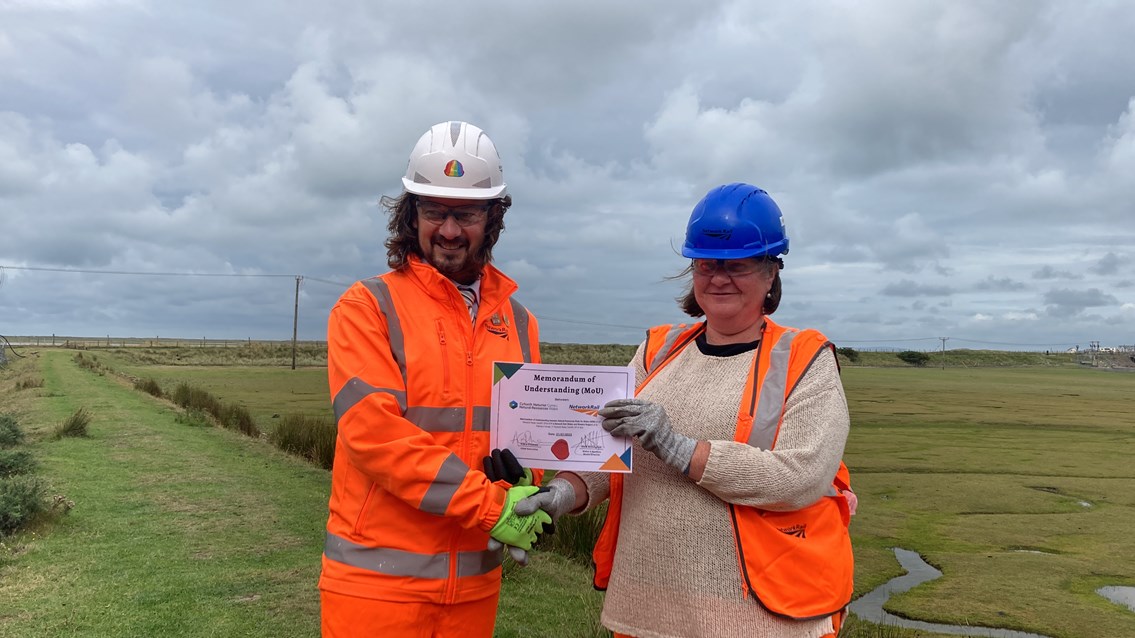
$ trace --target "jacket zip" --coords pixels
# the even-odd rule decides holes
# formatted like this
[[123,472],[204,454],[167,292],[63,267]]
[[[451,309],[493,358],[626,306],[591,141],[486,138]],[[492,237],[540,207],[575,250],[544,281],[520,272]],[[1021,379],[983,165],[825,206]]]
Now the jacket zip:
[[442,352],[441,363],[442,361],[443,383],[443,391],[448,394],[450,391],[450,371],[447,350],[447,343],[443,320],[438,319],[436,325],[439,342]]
[[[473,467],[477,467],[470,457],[470,449],[472,434],[473,403],[471,396],[471,390],[473,386],[473,327],[470,323],[470,329],[462,331],[466,367],[465,372],[465,383],[463,389],[463,400],[466,414],[462,439],[462,448],[461,458]],[[459,554],[458,547],[465,530],[458,529],[453,533],[449,550],[449,577],[444,598],[449,603],[455,602],[458,579],[457,566]],[[447,389],[449,385],[449,368],[448,355],[443,352],[444,370],[444,379]],[[463,304],[459,309],[458,319],[468,321],[466,308]],[[443,321],[438,319],[438,329],[444,343]]]

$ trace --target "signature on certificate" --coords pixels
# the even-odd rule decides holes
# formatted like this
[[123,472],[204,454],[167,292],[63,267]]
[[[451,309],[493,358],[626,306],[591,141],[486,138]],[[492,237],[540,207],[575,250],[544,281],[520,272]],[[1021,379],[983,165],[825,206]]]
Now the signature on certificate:
[[602,449],[603,445],[604,433],[597,431],[582,436],[579,440],[572,448],[578,451],[588,449]]
[[512,439],[512,443],[520,445],[535,445],[539,443],[532,435],[531,431],[516,432]]

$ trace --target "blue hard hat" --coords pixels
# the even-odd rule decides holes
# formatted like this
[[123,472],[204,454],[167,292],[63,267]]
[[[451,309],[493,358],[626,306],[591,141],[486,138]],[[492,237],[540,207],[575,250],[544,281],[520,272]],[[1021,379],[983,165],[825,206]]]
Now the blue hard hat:
[[762,256],[776,257],[788,252],[789,242],[780,209],[765,190],[745,183],[733,183],[714,188],[694,207],[688,223],[685,240],[681,252],[684,257],[698,259],[737,259]]

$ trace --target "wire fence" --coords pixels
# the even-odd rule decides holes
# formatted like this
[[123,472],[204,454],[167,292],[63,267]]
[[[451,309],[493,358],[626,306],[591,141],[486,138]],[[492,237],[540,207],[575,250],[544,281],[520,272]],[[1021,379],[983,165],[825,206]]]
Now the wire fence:
[[[197,347],[206,348],[224,348],[247,347],[258,345],[270,345],[291,344],[292,340],[223,339],[204,337],[200,338],[144,337],[117,337],[109,335],[102,337],[81,337],[57,335],[37,336],[25,336],[13,335],[6,338],[9,347],[57,347],[82,349],[87,348],[136,347],[165,348]],[[299,347],[311,347],[326,346],[326,341],[300,340],[295,343]]]

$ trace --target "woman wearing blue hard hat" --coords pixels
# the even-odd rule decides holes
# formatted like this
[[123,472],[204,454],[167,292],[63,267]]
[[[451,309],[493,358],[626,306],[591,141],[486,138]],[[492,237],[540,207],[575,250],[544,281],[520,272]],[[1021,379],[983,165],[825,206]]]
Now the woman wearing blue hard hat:
[[632,475],[558,473],[546,491],[516,505],[517,513],[539,506],[554,517],[589,509],[609,498],[607,519],[595,550],[596,587],[607,590],[601,622],[619,636],[763,636],[817,638],[836,635],[852,594],[853,559],[847,525],[855,503],[841,459],[850,423],[833,346],[819,331],[781,327],[768,317],[780,305],[782,257],[790,247],[781,212],[767,191],[737,182],[712,189],[692,210],[682,250],[691,284],[678,303],[686,313],[704,321],[650,328],[633,361],[638,384],[635,398],[608,402],[600,411],[607,432],[636,438]]

